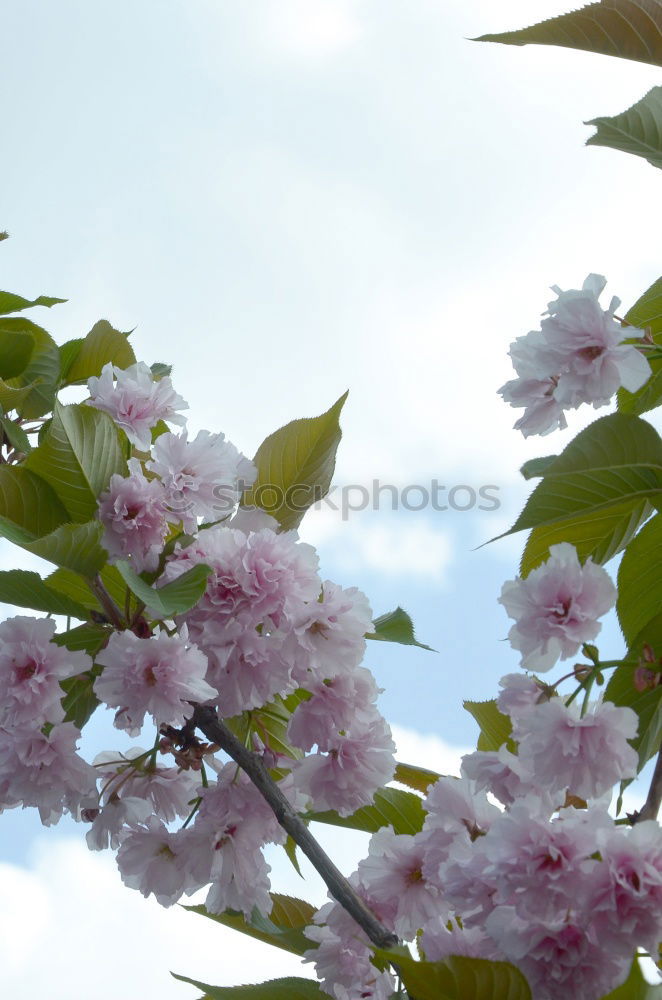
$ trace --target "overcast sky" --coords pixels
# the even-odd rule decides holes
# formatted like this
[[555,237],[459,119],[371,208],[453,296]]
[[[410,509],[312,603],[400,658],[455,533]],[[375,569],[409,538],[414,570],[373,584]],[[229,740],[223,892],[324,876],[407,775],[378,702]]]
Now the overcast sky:
[[[400,648],[371,648],[367,660],[383,688],[382,709],[397,728],[401,756],[450,770],[477,734],[460,698],[489,698],[518,659],[503,640],[509,624],[496,599],[504,580],[515,576],[522,537],[475,549],[511,524],[528,491],[516,471],[526,457],[560,450],[594,413],[577,414],[568,431],[525,443],[511,428],[517,414],[502,404],[495,391],[509,376],[509,341],[537,326],[554,284],[577,288],[590,271],[602,273],[627,306],[659,275],[658,174],[642,160],[600,148],[584,149],[588,118],[623,111],[660,79],[652,67],[557,49],[475,44],[470,36],[523,25],[568,8],[549,0],[181,0],[8,0],[3,7],[2,118],[5,146],[0,168],[0,224],[13,238],[0,247],[3,289],[68,297],[68,304],[34,315],[60,341],[82,335],[102,316],[132,334],[139,358],[174,362],[175,387],[191,403],[190,425],[222,431],[250,456],[265,435],[291,418],[321,413],[349,387],[333,497],[345,486],[396,485],[491,486],[499,509],[391,511],[388,504],[343,518],[328,507],[311,514],[301,533],[319,546],[324,576],[365,589],[377,614],[403,604],[436,654]],[[43,832],[32,816],[14,810],[0,818],[0,986],[14,999],[87,997],[94,1000],[192,997],[194,991],[167,978],[168,968],[221,985],[296,970],[283,953],[266,953],[184,912],[166,911],[121,887],[110,857],[88,854],[73,823]],[[109,720],[99,716],[86,740],[91,750],[114,746]],[[364,841],[332,838],[349,872]],[[1,568],[36,565],[0,541]],[[306,890],[277,858],[273,863],[282,885],[305,896]],[[604,648],[619,655],[618,631],[612,622],[604,632]]]

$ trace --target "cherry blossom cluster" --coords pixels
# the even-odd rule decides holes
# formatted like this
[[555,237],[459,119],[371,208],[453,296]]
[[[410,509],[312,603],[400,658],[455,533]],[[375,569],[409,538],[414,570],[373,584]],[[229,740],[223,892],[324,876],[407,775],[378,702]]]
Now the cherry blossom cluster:
[[512,343],[509,352],[518,377],[504,384],[499,391],[505,401],[517,408],[524,407],[524,413],[513,426],[526,436],[549,433],[556,428],[566,428],[565,411],[589,402],[596,408],[606,405],[620,386],[632,392],[641,388],[651,374],[650,365],[638,348],[622,341],[642,336],[642,331],[625,327],[613,316],[621,301],[614,296],[607,310],[603,310],[598,300],[607,280],[600,275],[589,274],[580,290],[563,290],[553,285],[557,299],[549,304],[539,330],[530,332]]
[[[455,955],[509,961],[521,970],[531,987],[534,1000],[597,1000],[625,979],[637,947],[656,955],[662,932],[662,830],[652,819],[631,827],[617,824],[607,811],[614,785],[637,775],[638,756],[630,742],[637,734],[638,720],[634,711],[600,700],[580,706],[530,674],[510,674],[502,678],[497,707],[510,720],[511,734],[497,751],[478,751],[463,758],[460,778],[442,777],[431,786],[423,803],[426,815],[421,833],[397,836],[391,827],[382,828],[370,839],[369,854],[349,881],[382,923],[405,941],[416,940],[421,956],[434,962]],[[599,618],[614,604],[615,590],[605,570],[588,560],[582,567],[573,546],[565,543],[551,547],[548,561],[522,579],[505,583],[500,600],[516,623],[509,634],[512,646],[522,653],[522,666],[545,673],[561,657],[572,656],[600,631]],[[394,977],[376,961],[369,940],[335,901],[321,908],[305,934],[318,946],[307,953],[328,993],[337,1000],[389,1000],[395,989]]]
[[[123,370],[108,365],[89,384],[89,404],[110,414],[134,447],[126,476],[115,474],[99,499],[98,513],[110,562],[127,561],[136,573],[149,572],[157,590],[200,563],[210,569],[204,594],[191,610],[168,620],[149,607],[116,623],[94,658],[55,643],[53,621],[19,617],[0,624],[0,807],[37,806],[45,823],[55,822],[66,812],[91,824],[86,838],[90,849],[114,849],[123,881],[167,905],[206,886],[208,910],[270,911],[268,867],[261,850],[270,842],[283,843],[285,835],[264,800],[242,771],[217,755],[219,747],[201,742],[190,725],[196,704],[215,707],[220,718],[232,721],[275,773],[281,790],[297,812],[333,809],[345,817],[366,803],[394,775],[394,742],[376,703],[379,692],[371,673],[361,665],[373,616],[366,597],[355,588],[344,589],[319,577],[317,552],[262,511],[237,507],[242,491],[256,479],[256,468],[223,435],[201,431],[190,441],[186,430],[168,432],[166,422],[183,424],[184,400],[174,392],[169,376],[155,377],[143,363]],[[114,712],[114,726],[137,739],[151,726],[153,748],[103,752],[90,766],[75,751],[80,732],[65,717],[61,682],[91,671],[95,697]],[[267,718],[281,710],[281,742],[272,748]]]
[[[397,835],[388,827],[373,835],[367,856],[350,881],[372,911],[405,942],[417,939],[421,955],[432,962],[457,954],[513,963],[525,974],[535,1000],[597,1000],[625,979],[638,946],[655,955],[662,932],[662,831],[654,820],[633,826],[617,825],[606,810],[614,783],[635,776],[638,756],[628,741],[636,734],[637,718],[632,710],[597,701],[582,713],[529,676],[510,675],[503,678],[499,706],[513,721],[512,741],[497,752],[476,752],[463,757],[461,778],[441,777],[429,790],[423,804],[427,815],[420,834]],[[392,974],[373,965],[370,942],[337,903],[331,901],[316,914],[316,923],[305,932],[318,946],[307,953],[328,993],[337,1000],[388,1000],[396,988]]]

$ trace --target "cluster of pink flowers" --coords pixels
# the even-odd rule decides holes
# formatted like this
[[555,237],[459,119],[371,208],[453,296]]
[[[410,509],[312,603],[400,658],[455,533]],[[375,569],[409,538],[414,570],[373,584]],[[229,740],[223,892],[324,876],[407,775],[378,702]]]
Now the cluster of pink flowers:
[[[109,413],[136,448],[125,476],[113,475],[97,506],[110,561],[127,560],[136,572],[151,572],[157,589],[202,562],[211,569],[203,595],[192,609],[170,621],[148,607],[138,623],[128,614],[123,628],[112,631],[94,659],[53,644],[54,623],[23,617],[0,625],[0,807],[38,805],[45,822],[55,821],[65,810],[91,824],[87,837],[90,849],[113,848],[125,883],[167,904],[208,885],[208,909],[270,910],[268,869],[262,851],[266,842],[282,842],[285,834],[245,774],[214,756],[216,748],[198,742],[179,744],[167,735],[186,726],[197,704],[216,707],[222,719],[260,710],[290,695],[289,753],[275,754],[264,730],[260,750],[281,775],[279,786],[298,811],[335,809],[344,816],[371,802],[375,791],[391,779],[395,766],[391,731],[375,705],[379,691],[370,672],[361,665],[373,616],[365,594],[320,579],[317,552],[260,510],[236,508],[243,490],[256,479],[256,467],[221,435],[201,430],[194,439],[156,427],[163,420],[184,423],[177,411],[185,406],[167,377],[158,379],[141,363],[121,372],[107,364],[100,377],[89,379],[90,404]],[[106,751],[90,766],[74,753],[78,730],[64,718],[61,681],[89,671],[94,666],[93,694],[115,713],[115,726],[136,738],[151,724],[156,737],[152,750]],[[163,756],[173,753],[174,765],[164,766]],[[167,539],[181,538],[166,550]]]
[[[477,752],[464,757],[461,778],[441,777],[429,790],[424,802],[426,817],[421,833],[402,836],[385,827],[372,837],[368,855],[350,881],[380,920],[404,940],[417,940],[421,954],[433,962],[455,954],[509,961],[521,969],[530,984],[534,1000],[597,1000],[625,979],[637,946],[655,954],[662,931],[662,830],[653,820],[630,827],[615,825],[606,808],[613,784],[636,774],[637,755],[628,742],[636,733],[637,719],[634,711],[602,702],[590,706],[583,716],[557,696],[550,697],[534,679],[511,674],[502,679],[501,710],[510,712],[517,744],[494,753]],[[307,954],[329,994],[337,1000],[388,1000],[396,987],[392,977],[372,964],[370,942],[334,901],[316,913],[316,923],[305,932],[319,946]],[[565,806],[584,798],[586,807]]]
[[72,723],[64,721],[65,715],[61,701],[64,693],[60,682],[92,668],[90,657],[85,652],[72,652],[53,643],[55,625],[52,621],[19,616],[0,622],[0,811],[20,805],[37,807],[44,826],[58,821],[66,810],[76,815],[95,789],[95,772],[76,752],[80,732]]
[[[380,689],[362,663],[373,614],[364,593],[321,579],[316,551],[262,511],[236,507],[258,470],[221,434],[164,431],[162,421],[185,424],[179,413],[186,405],[169,382],[139,363],[122,372],[110,365],[89,382],[90,404],[110,414],[134,447],[126,476],[113,475],[97,506],[110,563],[125,560],[159,590],[198,565],[209,569],[204,592],[192,608],[171,618],[127,600],[96,659],[57,644],[52,621],[17,617],[0,624],[0,809],[34,805],[47,825],[67,813],[90,824],[86,839],[91,850],[114,849],[123,882],[167,906],[206,887],[208,911],[270,912],[272,904],[264,845],[285,843],[285,833],[246,773],[195,737],[192,720],[196,705],[208,706],[246,731],[296,813],[333,810],[345,818],[366,804],[395,775],[394,742],[376,703]],[[424,798],[425,821],[419,833],[399,836],[389,826],[377,832],[350,882],[379,920],[403,941],[416,941],[421,955],[433,961],[455,954],[510,961],[523,970],[535,1000],[598,999],[624,979],[636,947],[654,952],[662,932],[662,832],[656,822],[617,826],[606,811],[613,786],[637,774],[636,713],[605,701],[568,703],[533,676],[512,673],[503,678],[497,706],[511,721],[511,738],[496,751],[465,755],[460,778],[440,777]],[[591,275],[581,291],[559,292],[540,331],[512,348],[520,379],[503,388],[504,397],[528,408],[518,424],[525,434],[548,430],[582,400],[602,405],[620,384],[637,389],[649,371],[638,350],[622,344],[621,326],[596,303],[605,281]],[[525,669],[545,672],[595,638],[617,592],[605,571],[564,543],[552,546],[547,563],[503,587],[500,601],[515,622],[508,635]],[[392,974],[376,962],[369,939],[342,907],[332,901],[318,912],[306,935],[315,946],[306,954],[333,1000],[389,1000],[396,986]],[[62,683],[84,674],[100,703],[115,711],[115,726],[135,738],[151,725],[153,748],[103,752],[90,767],[76,752],[80,732],[64,715]],[[281,730],[274,749],[265,719],[276,714]]]
[[650,365],[636,347],[623,343],[624,339],[639,335],[641,331],[623,327],[613,316],[621,301],[614,296],[607,311],[602,309],[598,299],[607,282],[604,277],[591,273],[584,282],[581,290],[563,290],[553,285],[558,298],[549,304],[547,314],[541,323],[541,329],[519,338],[511,345],[510,355],[518,378],[506,383],[499,391],[505,401],[517,408],[524,407],[524,412],[514,426],[526,436],[546,433],[567,426],[564,410],[577,408],[583,403],[590,403],[596,408],[607,404],[620,386],[634,393],[646,382],[651,373]]

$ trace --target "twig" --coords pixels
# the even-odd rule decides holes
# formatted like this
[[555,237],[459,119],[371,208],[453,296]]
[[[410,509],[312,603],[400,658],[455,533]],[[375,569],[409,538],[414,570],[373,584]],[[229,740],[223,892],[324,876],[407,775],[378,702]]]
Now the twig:
[[376,918],[347,880],[322,849],[270,775],[260,755],[246,748],[218,717],[215,709],[207,706],[196,706],[192,720],[208,739],[222,748],[245,772],[272,809],[279,823],[292,838],[311,862],[326,884],[332,896],[353,918],[375,945],[380,948],[392,948],[398,944],[398,938]]
[[635,816],[632,821],[633,825],[640,822],[651,819],[656,820],[662,803],[662,749],[658,754],[655,767],[646,801],[643,807]]
[[116,628],[120,630],[124,630],[124,622],[119,610],[106,589],[98,573],[94,580],[90,581],[90,585],[94,593],[98,599],[110,623]]

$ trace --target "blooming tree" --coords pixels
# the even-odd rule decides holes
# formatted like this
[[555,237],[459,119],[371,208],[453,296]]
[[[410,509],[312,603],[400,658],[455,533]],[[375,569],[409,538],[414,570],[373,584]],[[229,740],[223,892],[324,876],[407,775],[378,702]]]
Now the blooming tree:
[[[396,762],[390,729],[377,707],[378,688],[363,659],[368,641],[416,643],[410,618],[400,610],[374,619],[366,595],[323,578],[314,548],[300,541],[296,531],[307,509],[330,488],[344,396],[319,417],[297,420],[267,437],[251,461],[217,430],[190,435],[168,365],[137,362],[129,337],[101,320],[86,337],[58,345],[22,312],[62,301],[0,293],[0,535],[55,565],[48,577],[19,569],[0,572],[0,599],[48,617],[20,614],[0,624],[0,809],[34,807],[48,826],[67,814],[84,825],[90,850],[114,850],[123,883],[166,906],[204,890],[196,912],[301,956],[318,976],[222,989],[179,976],[211,997],[304,1000],[485,1000],[588,1000],[659,997],[643,982],[636,955],[657,956],[662,933],[662,832],[656,818],[661,803],[662,583],[660,576],[662,439],[641,415],[662,403],[662,278],[620,318],[618,300],[600,304],[605,278],[591,273],[577,290],[555,291],[539,327],[510,346],[516,377],[499,390],[506,402],[525,411],[514,426],[526,436],[565,427],[565,411],[587,403],[600,408],[617,396],[617,411],[594,421],[558,454],[526,463],[522,475],[540,480],[511,531],[530,529],[518,577],[504,584],[499,599],[511,621],[510,640],[523,672],[506,675],[493,701],[465,704],[481,728],[477,749],[464,757],[459,778]],[[264,846],[280,843],[296,867],[301,850],[325,880],[331,898],[322,908],[271,892]],[[339,871],[308,830],[312,819],[372,833],[367,855],[348,878]],[[78,751],[81,733],[99,704],[113,710],[115,727],[139,743],[86,760]],[[615,606],[628,648],[624,659],[604,659],[597,645],[603,616]],[[657,754],[648,797],[638,814],[622,815],[622,791]],[[649,8],[662,29],[661,4],[622,0],[590,5],[578,37],[586,41],[608,8]],[[554,20],[499,40],[559,43]],[[603,564],[622,552],[616,585]],[[565,16],[562,38],[573,39],[574,15]],[[59,397],[64,388],[79,400],[64,406]]]

